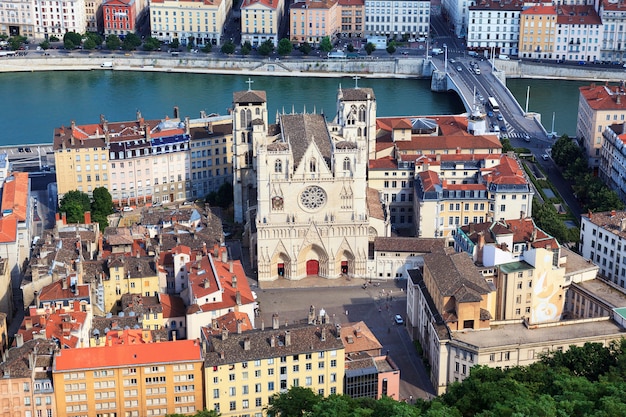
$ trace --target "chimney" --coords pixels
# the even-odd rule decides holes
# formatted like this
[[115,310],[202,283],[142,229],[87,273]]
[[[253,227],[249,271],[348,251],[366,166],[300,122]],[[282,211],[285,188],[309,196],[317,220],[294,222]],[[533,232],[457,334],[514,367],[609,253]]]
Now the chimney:
[[221,253],[221,257],[222,263],[227,263],[228,261],[228,255],[226,247],[224,247]]
[[214,246],[213,255],[215,259],[217,259],[219,255],[219,247],[216,243]]
[[279,318],[278,314],[274,313],[272,316],[272,327],[274,330],[279,329]]
[[62,288],[63,290],[67,290],[68,288],[68,283],[69,277],[66,277],[61,280],[62,284]]
[[24,321],[25,325],[25,329],[28,330],[32,329],[32,317],[25,317]]
[[265,327],[264,320],[261,320],[261,331],[264,331]]
[[242,320],[237,320],[236,323],[236,328],[237,334],[241,334],[242,332]]
[[290,346],[291,344],[291,337],[290,332],[291,331],[287,330],[285,332],[285,346]]
[[57,229],[61,226],[62,226],[61,215],[60,213],[55,213],[55,222]]
[[234,269],[233,265],[233,261],[231,259],[229,262],[229,272],[232,273],[233,273]]
[[354,333],[356,338],[360,338],[362,337],[362,333],[360,328],[358,325],[355,329]]
[[87,225],[92,223],[91,218],[91,213],[90,211],[86,211],[84,214],[84,223],[87,224]]
[[620,221],[620,231],[622,232],[626,231],[626,218],[622,218]]
[[341,326],[340,324],[336,324],[335,327],[335,333],[336,339],[341,339]]
[[270,340],[270,347],[275,347],[276,343],[275,335],[271,335]]
[[246,337],[243,342],[243,346],[245,351],[249,351],[250,349],[250,338],[248,337]]
[[222,339],[223,341],[228,339],[228,329],[224,326],[222,329]]
[[66,213],[62,213],[62,223],[63,225],[67,225],[67,222]]
[[23,334],[19,333],[18,332],[15,336],[16,346],[19,347],[23,346],[24,343],[23,338]]
[[[237,277],[236,275],[232,275],[232,288],[237,288]],[[232,261],[231,262],[232,264]]]
[[225,353],[224,351],[220,351],[219,354],[219,358],[221,359],[225,359]]
[[241,295],[239,291],[237,291],[236,294],[236,305],[240,306],[242,304],[241,299]]
[[616,211],[615,210],[611,210],[611,217],[615,217],[616,213]]
[[[40,293],[37,291],[35,291],[34,294],[35,306],[38,308],[40,305]],[[53,276],[54,278],[54,273]]]
[[322,327],[321,330],[321,334],[320,338],[322,342],[326,341],[326,331],[325,327]]
[[218,327],[218,323],[217,319],[212,319],[211,327],[214,329],[217,329],[219,326]]

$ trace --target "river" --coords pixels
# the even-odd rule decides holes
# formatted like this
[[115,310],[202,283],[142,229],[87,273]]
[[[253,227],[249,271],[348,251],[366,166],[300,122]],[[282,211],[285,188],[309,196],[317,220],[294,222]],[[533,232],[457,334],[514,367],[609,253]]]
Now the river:
[[[199,117],[200,112],[225,114],[232,103],[232,92],[248,88],[247,76],[227,75],[108,71],[52,71],[54,72],[0,73],[0,121],[4,125],[0,136],[0,146],[52,142],[53,130],[74,120],[78,124],[98,123],[102,113],[109,121],[135,120],[137,110],[147,119],[162,118],[173,115],[173,107],[178,105],[181,117]],[[336,107],[336,93],[339,86],[352,87],[356,84],[352,78],[307,78],[252,76],[252,88],[267,91],[270,121],[276,112],[307,111],[325,112],[331,120]],[[374,79],[360,78],[358,82],[359,87],[373,87],[377,100],[377,115],[382,116],[457,114],[465,111],[457,95],[430,92],[430,79]],[[579,82],[512,79],[506,82],[524,109],[527,85],[531,86],[529,110],[541,112],[547,130],[551,129],[552,111],[556,111],[556,131],[574,135],[578,97],[578,86],[586,84]]]

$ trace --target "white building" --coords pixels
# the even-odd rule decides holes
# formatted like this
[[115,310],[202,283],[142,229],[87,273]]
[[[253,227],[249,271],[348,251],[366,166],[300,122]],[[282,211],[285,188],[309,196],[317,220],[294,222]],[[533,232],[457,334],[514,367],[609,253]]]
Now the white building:
[[463,16],[458,17],[460,24],[467,28],[467,48],[476,51],[487,51],[495,56],[502,54],[518,56],[520,25],[520,16],[524,3],[518,0],[503,2],[491,0],[487,0],[469,7],[467,22],[463,20]]
[[599,275],[621,287],[626,289],[626,211],[610,211],[612,212],[592,213],[581,216],[580,241],[580,249],[582,256],[594,263],[600,268]]
[[373,91],[368,88],[342,89],[338,91],[336,120],[329,123],[322,114],[278,114],[276,124],[268,124],[264,91],[235,92],[233,115],[235,207],[242,206],[244,210],[235,213],[235,217],[245,215],[247,234],[250,238],[251,258],[253,264],[258,264],[258,281],[270,281],[282,278],[296,280],[313,274],[332,279],[343,275],[364,277],[367,273],[368,243],[377,236],[390,236],[390,224],[376,190],[369,189],[367,183],[368,156],[375,146],[376,102]]
[[279,40],[278,36],[278,32],[284,13],[284,0],[244,0],[241,6],[241,43],[244,44],[247,40],[252,46],[257,46],[268,40],[272,41],[274,45],[277,45]]
[[35,39],[48,39],[52,34],[61,40],[66,32],[86,33],[87,28],[87,22],[85,0],[70,0],[63,2],[62,7],[58,1],[48,0],[34,0]]
[[556,45],[554,49],[556,59],[572,61],[577,61],[592,62],[600,59],[600,53],[602,41],[602,23],[600,18],[592,6],[576,5],[558,5],[557,10]]
[[401,38],[404,34],[412,38],[419,37],[428,37],[430,30],[430,0],[408,1],[403,1],[395,0],[391,1],[365,0],[365,18],[366,23],[365,27],[367,35],[384,35],[390,38],[396,37]]
[[600,155],[601,155],[599,170],[599,177],[610,188],[617,193],[619,197],[622,201],[626,201],[626,135],[624,131],[625,125],[622,123],[605,127],[603,134],[603,141]]
[[602,22],[601,37],[602,42],[600,50],[600,60],[612,62],[626,62],[626,9],[620,1],[601,1],[598,12]]

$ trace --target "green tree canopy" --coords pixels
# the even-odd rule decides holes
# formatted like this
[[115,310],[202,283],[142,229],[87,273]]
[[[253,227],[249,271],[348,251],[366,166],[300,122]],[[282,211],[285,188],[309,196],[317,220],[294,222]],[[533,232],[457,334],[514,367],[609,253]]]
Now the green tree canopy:
[[373,43],[369,42],[365,45],[365,50],[367,54],[367,55],[371,55],[376,49],[376,47]]
[[281,56],[285,56],[290,54],[293,50],[293,46],[290,40],[286,38],[284,38],[279,41],[277,49],[277,53]]
[[248,55],[250,54],[252,50],[252,46],[250,42],[248,41],[247,41],[242,45],[240,50],[242,55]]
[[319,49],[324,52],[330,52],[333,48],[332,43],[329,36],[325,36],[321,41],[320,44]]
[[389,43],[386,49],[386,50],[390,55],[395,53],[396,51],[395,41],[394,43],[393,41]]
[[208,43],[206,43],[201,50],[204,53],[210,53],[212,50],[212,44]]
[[94,40],[90,38],[90,39],[85,40],[85,41],[83,44],[84,49],[88,50],[92,50],[96,49],[97,45]]
[[82,35],[78,33],[74,32],[66,32],[63,38],[64,48],[70,50],[75,49],[82,44]]
[[298,48],[298,49],[301,53],[305,55],[309,55],[312,49],[311,45],[307,42],[302,42]]
[[83,223],[84,219],[84,213],[91,210],[91,203],[89,197],[86,193],[75,190],[73,190],[66,193],[61,200],[59,206],[59,213],[66,213],[68,223]]
[[49,41],[46,40],[42,42],[39,45],[44,51],[50,49],[50,45],[51,46]]
[[304,414],[312,411],[314,406],[321,401],[321,397],[316,394],[310,389],[293,385],[287,392],[274,394],[270,400],[270,404],[266,409],[268,416],[283,417],[302,417]]
[[224,182],[220,187],[217,192],[211,192],[206,196],[206,200],[210,205],[218,207],[226,208],[230,206],[234,201],[234,197],[233,186],[231,182]]
[[257,51],[260,55],[265,56],[269,56],[274,50],[274,45],[273,40],[269,39],[265,41],[258,47]]
[[143,49],[146,51],[152,51],[156,50],[161,47],[161,42],[157,39],[153,37],[148,37],[145,41],[143,45]]
[[112,50],[118,50],[121,46],[121,42],[120,38],[116,35],[109,35],[106,40],[106,45],[107,49]]
[[224,43],[221,48],[221,52],[229,55],[234,53],[236,48],[234,43],[231,41],[229,40],[225,42]]
[[128,33],[125,37],[122,46],[123,49],[127,51],[132,51],[137,49],[142,43],[141,39],[135,34],[133,33]]
[[170,45],[172,50],[178,50],[180,47],[180,42],[178,38],[174,38],[171,43]]

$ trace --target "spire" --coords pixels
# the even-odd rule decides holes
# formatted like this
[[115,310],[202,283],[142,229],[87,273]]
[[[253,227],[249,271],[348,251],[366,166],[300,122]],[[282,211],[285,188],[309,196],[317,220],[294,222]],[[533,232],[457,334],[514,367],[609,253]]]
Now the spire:
[[354,75],[356,76],[352,77],[355,81],[355,89],[356,89],[360,88],[358,86],[358,80],[362,77],[357,76],[359,75]]
[[248,91],[252,91],[251,89],[251,85],[255,82],[250,79],[252,78],[247,78],[249,79],[245,82],[248,84]]

